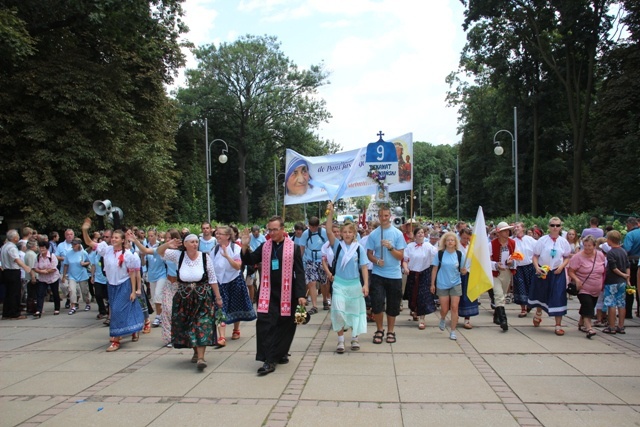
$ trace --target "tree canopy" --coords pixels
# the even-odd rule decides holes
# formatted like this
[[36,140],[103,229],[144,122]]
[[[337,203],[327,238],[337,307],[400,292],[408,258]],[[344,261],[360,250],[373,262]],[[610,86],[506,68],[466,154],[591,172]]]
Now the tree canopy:
[[176,107],[167,96],[163,85],[171,82],[174,74],[184,61],[178,37],[186,30],[181,21],[181,0],[155,0],[144,2],[57,0],[5,0],[6,9],[0,13],[0,40],[11,39],[12,43],[2,45],[0,78],[0,151],[12,154],[12,158],[0,164],[3,184],[0,188],[0,203],[8,216],[23,217],[27,223],[47,228],[68,226],[90,212],[92,202],[97,199],[109,199],[124,210],[126,218],[134,222],[153,222],[162,219],[170,201],[175,195],[174,182],[178,175],[171,159],[177,122]]

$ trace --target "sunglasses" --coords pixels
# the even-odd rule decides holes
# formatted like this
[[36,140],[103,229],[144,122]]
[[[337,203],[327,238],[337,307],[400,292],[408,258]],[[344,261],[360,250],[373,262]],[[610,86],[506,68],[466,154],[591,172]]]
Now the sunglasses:
[[549,224],[549,227],[560,227],[563,225],[559,224]]

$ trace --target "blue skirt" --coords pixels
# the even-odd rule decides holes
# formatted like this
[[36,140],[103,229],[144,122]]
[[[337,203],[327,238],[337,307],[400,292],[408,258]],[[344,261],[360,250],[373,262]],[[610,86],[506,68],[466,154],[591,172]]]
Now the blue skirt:
[[142,331],[144,324],[144,318],[142,310],[137,298],[132,301],[130,299],[132,289],[132,285],[130,279],[119,285],[110,285],[108,290],[111,316],[110,321],[110,337],[120,337]]
[[469,279],[469,274],[461,276],[462,295],[459,302],[458,313],[459,317],[468,317],[477,316],[479,312],[478,300],[471,301],[467,296],[468,283]]
[[246,284],[241,274],[229,283],[219,284],[220,293],[223,303],[223,308],[226,318],[226,323],[229,324],[241,321],[252,321],[257,318],[256,313],[251,302]]
[[528,298],[532,283],[535,276],[535,269],[533,264],[522,266],[518,266],[513,280],[514,298],[514,303],[521,305],[528,305]]
[[532,308],[540,307],[550,316],[561,316],[566,315],[567,311],[566,276],[564,271],[559,274],[555,274],[554,271],[550,271],[545,280],[535,275],[529,294],[528,305]]

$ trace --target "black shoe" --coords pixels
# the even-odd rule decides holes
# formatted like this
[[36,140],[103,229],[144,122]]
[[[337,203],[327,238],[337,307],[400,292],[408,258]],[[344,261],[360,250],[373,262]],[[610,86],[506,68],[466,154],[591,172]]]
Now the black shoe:
[[287,356],[283,356],[278,362],[278,364],[288,364],[289,362],[289,357]]
[[70,309],[70,300],[67,299],[66,303],[65,304],[65,309]]
[[257,370],[257,373],[262,376],[262,375],[266,375],[275,371],[277,366],[273,363],[265,362],[262,367]]

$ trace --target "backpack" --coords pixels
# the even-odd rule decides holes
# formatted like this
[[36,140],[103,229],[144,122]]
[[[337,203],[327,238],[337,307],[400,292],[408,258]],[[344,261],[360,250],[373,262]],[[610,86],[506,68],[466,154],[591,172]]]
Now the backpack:
[[319,236],[319,237],[324,245],[325,241],[325,238],[322,236],[321,229],[318,230],[320,231],[313,233],[309,232],[309,236],[307,242],[307,247],[309,242],[313,243],[312,242],[312,237],[315,235]]
[[[220,248],[220,245],[218,244],[217,243],[214,249],[214,257],[216,256]],[[230,247],[232,251],[233,252],[235,245],[235,244],[232,240],[230,243]]]
[[[461,251],[457,250],[456,250],[458,261],[458,271],[460,271],[462,258],[462,254]],[[442,260],[444,252],[444,250],[439,250],[438,253],[439,267],[442,263]]]

